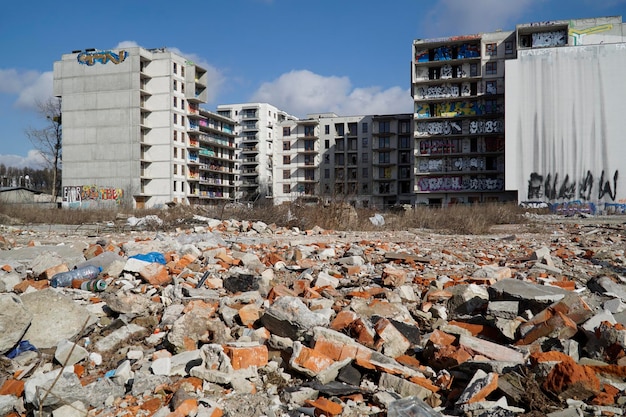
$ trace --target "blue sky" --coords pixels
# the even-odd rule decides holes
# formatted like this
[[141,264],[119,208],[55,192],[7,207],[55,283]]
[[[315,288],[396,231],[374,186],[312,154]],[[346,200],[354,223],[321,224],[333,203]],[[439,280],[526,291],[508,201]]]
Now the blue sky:
[[516,24],[550,20],[626,15],[626,0],[394,0],[387,2],[376,0],[319,0],[312,2],[293,0],[246,0],[175,2],[159,0],[60,1],[32,0],[4,4],[0,13],[0,47],[4,52],[0,62],[0,163],[10,166],[34,166],[40,159],[23,131],[29,127],[38,128],[43,123],[36,111],[36,102],[44,100],[52,94],[52,64],[65,53],[84,48],[109,49],[133,45],[149,48],[168,47],[209,69],[210,101],[204,107],[213,111],[218,105],[255,101],[268,102],[291,114],[302,117],[314,112],[334,112],[340,115],[380,114],[412,111],[409,83],[412,40],[418,39],[488,32],[498,29],[513,30]]

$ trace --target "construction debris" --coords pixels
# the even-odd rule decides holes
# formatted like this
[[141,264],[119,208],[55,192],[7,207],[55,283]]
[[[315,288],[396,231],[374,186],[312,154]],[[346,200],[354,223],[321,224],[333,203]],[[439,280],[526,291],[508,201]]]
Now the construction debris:
[[[421,230],[360,232],[295,229],[255,222],[196,218],[196,223],[171,233],[143,229],[93,236],[30,232],[22,229],[3,229],[4,248],[0,253],[0,416],[145,416],[168,417],[191,416],[438,416],[559,416],[624,415],[626,408],[626,275],[623,268],[626,230],[614,224],[607,228],[590,218],[579,223],[553,224],[549,233],[495,234],[486,236],[438,235]],[[100,267],[105,286],[50,287],[54,274],[89,265]]]

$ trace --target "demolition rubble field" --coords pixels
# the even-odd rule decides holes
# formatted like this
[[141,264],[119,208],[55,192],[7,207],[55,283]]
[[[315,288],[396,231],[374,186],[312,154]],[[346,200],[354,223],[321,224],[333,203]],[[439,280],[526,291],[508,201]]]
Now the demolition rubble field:
[[[137,223],[127,227],[0,226],[0,416],[271,416],[552,416],[624,415],[626,411],[626,270],[624,266],[626,226],[624,217],[533,215],[532,224],[496,226],[489,235],[442,235],[423,229],[360,232],[283,227],[256,221],[220,220],[197,216],[174,231],[144,230]],[[87,265],[101,266],[106,289],[96,292],[70,287],[50,287],[54,274]]]

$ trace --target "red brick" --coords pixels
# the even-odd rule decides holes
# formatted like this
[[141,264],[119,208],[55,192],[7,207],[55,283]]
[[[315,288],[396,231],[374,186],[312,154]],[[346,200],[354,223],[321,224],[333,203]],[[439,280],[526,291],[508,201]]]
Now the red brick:
[[20,380],[10,379],[5,381],[5,382],[0,388],[0,395],[13,395],[17,397],[21,397],[24,391],[24,381]]
[[548,374],[543,384],[543,388],[547,391],[564,397],[583,400],[600,393],[600,382],[595,373],[591,367],[577,364],[572,358],[565,360],[556,364]]
[[334,363],[334,360],[319,351],[309,348],[305,346],[302,346],[299,355],[292,359],[294,363],[315,373],[319,373]]
[[261,314],[260,308],[254,304],[248,304],[239,309],[238,313],[242,324],[245,326],[252,326],[260,318]]
[[343,410],[343,406],[340,404],[334,402],[322,397],[315,400],[306,400],[305,402],[306,404],[315,408],[315,416],[337,416],[341,414]]
[[232,366],[235,370],[244,369],[252,366],[261,367],[267,365],[269,358],[269,354],[267,346],[263,345],[242,347],[230,346],[226,345],[224,349],[225,354],[230,358]]
[[65,264],[60,264],[53,267],[51,267],[45,270],[42,275],[41,278],[50,280],[52,277],[58,273],[70,271],[67,265]]
[[164,265],[157,263],[150,263],[143,268],[139,273],[140,277],[145,281],[154,286],[162,286],[170,283],[172,279]]
[[354,321],[358,319],[358,315],[354,312],[349,310],[343,310],[338,313],[330,324],[330,328],[334,330],[339,331],[343,330],[349,327]]

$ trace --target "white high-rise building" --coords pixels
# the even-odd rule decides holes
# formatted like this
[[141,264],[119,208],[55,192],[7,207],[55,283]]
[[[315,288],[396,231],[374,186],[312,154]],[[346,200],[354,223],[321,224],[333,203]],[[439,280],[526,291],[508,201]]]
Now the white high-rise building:
[[[207,202],[212,194],[217,200],[234,198],[234,186],[229,183],[234,180],[234,122],[216,114],[201,113],[199,105],[207,100],[207,70],[166,49],[148,49],[133,47],[128,49],[106,50],[89,49],[65,54],[54,65],[54,95],[62,98],[63,136],[62,181],[65,204],[69,206],[100,206],[108,204],[123,204],[138,208],[163,206],[168,203],[188,203],[192,200]],[[226,180],[227,188],[211,191],[200,182],[202,170],[211,163],[194,164],[196,154],[202,155],[204,146],[199,132],[203,125],[211,126],[210,135],[222,136],[227,144],[230,138],[233,152],[227,155],[232,158],[231,173],[233,177]]]

